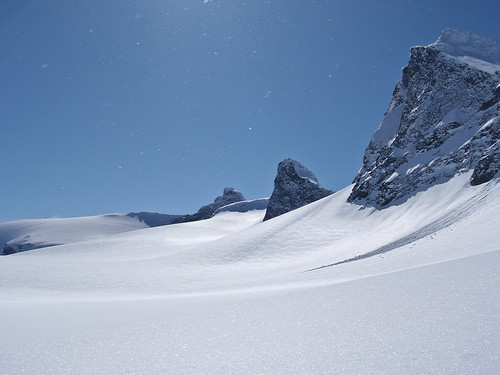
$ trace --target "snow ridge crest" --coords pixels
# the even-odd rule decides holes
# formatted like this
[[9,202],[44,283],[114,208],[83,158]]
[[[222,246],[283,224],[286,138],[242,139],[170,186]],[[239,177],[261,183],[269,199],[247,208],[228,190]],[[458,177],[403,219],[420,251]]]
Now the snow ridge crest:
[[428,47],[433,47],[449,55],[457,57],[467,56],[479,59],[493,64],[500,65],[500,41],[492,38],[468,31],[449,28],[444,30],[441,35],[435,43],[429,45]]

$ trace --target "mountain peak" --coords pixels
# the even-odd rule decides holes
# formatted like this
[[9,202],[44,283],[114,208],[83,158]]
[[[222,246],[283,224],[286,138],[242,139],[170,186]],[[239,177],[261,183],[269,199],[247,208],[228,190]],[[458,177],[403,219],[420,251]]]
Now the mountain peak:
[[437,41],[428,47],[433,47],[445,53],[445,54],[457,57],[471,57],[491,63],[500,65],[500,41],[483,35],[467,31],[450,28],[443,30],[443,31]]
[[215,199],[214,203],[221,203],[225,205],[246,200],[242,193],[231,187],[225,187],[223,191],[223,195],[219,196]]
[[280,162],[278,166],[278,174],[281,169],[281,171],[292,170],[300,177],[308,180],[318,185],[318,181],[314,173],[297,161],[291,158],[287,158]]
[[218,209],[224,206],[238,202],[245,201],[245,198],[242,193],[238,191],[231,187],[226,187],[223,191],[223,195],[216,198],[213,203],[206,205],[202,207],[194,214],[186,215],[179,217],[172,222],[175,223],[179,223],[197,221],[206,219],[211,218]]
[[316,177],[310,170],[297,161],[289,158],[279,163],[276,177],[274,181],[274,189],[270,199],[264,219],[264,221],[278,216],[325,197],[333,193],[333,192],[320,186]]
[[413,194],[434,184],[445,182],[457,174],[473,170],[471,184],[476,185],[489,181],[500,172],[500,117],[498,113],[500,106],[500,93],[498,89],[500,78],[500,66],[491,62],[500,62],[500,42],[474,33],[447,28],[441,35],[437,42],[429,46],[412,48],[409,63],[403,70],[402,79],[396,85],[392,99],[380,125],[366,149],[361,169],[354,181],[355,185],[348,200],[354,202],[373,205],[381,207],[402,202]]

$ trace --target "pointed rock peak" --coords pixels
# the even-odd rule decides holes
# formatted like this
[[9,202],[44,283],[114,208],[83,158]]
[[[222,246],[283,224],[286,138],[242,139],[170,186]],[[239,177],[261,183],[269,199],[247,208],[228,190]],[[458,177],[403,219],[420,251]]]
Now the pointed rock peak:
[[223,192],[223,196],[217,198],[216,200],[220,198],[227,199],[238,199],[235,201],[241,201],[245,200],[245,199],[241,192],[238,191],[231,187],[226,187]]
[[459,57],[467,56],[471,57],[495,64],[500,64],[500,41],[495,39],[472,32],[449,28],[444,30],[437,41],[428,47],[433,47],[449,55]]
[[241,192],[238,191],[231,187],[226,187],[223,192],[223,196],[218,196],[214,201],[214,205],[215,203],[218,207],[217,208],[221,207],[225,205],[234,203],[242,201],[246,200],[245,199]]
[[276,177],[274,183],[274,189],[269,202],[264,219],[264,221],[270,219],[308,204],[332,194],[334,192],[320,186],[315,175],[307,168],[300,163],[292,159],[286,159],[279,163]]
[[278,166],[278,174],[290,174],[290,175],[294,174],[301,178],[306,179],[313,183],[318,184],[317,179],[313,172],[312,172],[307,168],[297,161],[291,158],[287,158],[280,162]]

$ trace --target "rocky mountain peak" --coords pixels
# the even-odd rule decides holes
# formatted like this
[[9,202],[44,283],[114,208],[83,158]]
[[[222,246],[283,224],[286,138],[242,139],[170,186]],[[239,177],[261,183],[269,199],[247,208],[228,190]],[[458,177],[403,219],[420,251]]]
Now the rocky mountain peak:
[[224,206],[238,202],[245,201],[245,198],[242,193],[238,191],[231,187],[226,187],[223,192],[223,195],[216,198],[213,203],[204,206],[199,209],[195,214],[182,216],[174,220],[173,223],[179,223],[196,221],[211,218],[218,209]]
[[[484,182],[496,175],[500,169],[498,153],[500,130],[500,112],[498,88],[500,80],[500,66],[493,63],[500,52],[500,42],[471,33],[449,29],[444,31],[437,42],[425,47],[412,47],[408,65],[403,70],[402,79],[396,84],[392,99],[380,125],[366,149],[361,169],[354,181],[355,185],[348,201],[382,207],[406,199],[420,189],[424,189],[432,184],[446,181],[458,173],[474,170],[472,183]],[[484,46],[490,49],[481,52]],[[488,61],[478,60],[485,57]]]
[[274,181],[274,189],[268,204],[265,216],[264,221],[278,216],[332,194],[334,192],[320,186],[316,177],[310,170],[297,161],[290,159],[285,159],[279,163],[276,177]]
[[297,161],[291,158],[287,158],[280,162],[278,166],[278,174],[291,176],[295,175],[302,179],[306,179],[315,184],[318,184],[318,181],[315,175],[307,168]]
[[245,198],[242,193],[238,191],[231,187],[226,187],[223,191],[223,196],[218,196],[213,203],[225,205],[230,204],[237,202],[243,201],[246,199]]

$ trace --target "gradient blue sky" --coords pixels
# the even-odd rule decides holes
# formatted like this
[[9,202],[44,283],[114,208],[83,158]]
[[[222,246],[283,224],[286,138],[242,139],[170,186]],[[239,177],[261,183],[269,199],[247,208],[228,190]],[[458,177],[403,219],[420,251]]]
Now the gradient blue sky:
[[279,160],[292,156],[312,170],[324,187],[337,190],[351,183],[361,164],[363,152],[386,110],[395,84],[407,62],[410,46],[434,43],[443,28],[452,27],[476,32],[500,39],[499,1],[396,1],[228,0],[74,1],[1,0],[0,7],[0,117],[2,133],[0,155],[2,182],[0,189],[0,221],[29,218],[81,216],[145,210],[166,213],[191,213],[221,194],[225,185],[237,188],[249,199],[270,196]]

